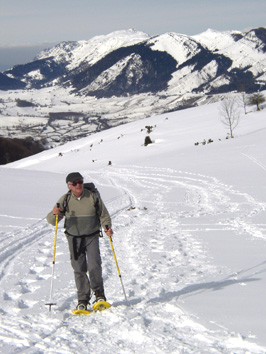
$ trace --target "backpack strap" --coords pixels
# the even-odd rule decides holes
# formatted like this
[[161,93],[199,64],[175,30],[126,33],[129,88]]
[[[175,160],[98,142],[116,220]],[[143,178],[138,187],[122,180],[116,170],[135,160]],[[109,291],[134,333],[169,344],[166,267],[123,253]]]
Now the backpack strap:
[[91,183],[84,183],[84,188],[92,192],[93,197],[94,201],[94,206],[96,211],[96,215],[98,220],[99,228],[100,234],[99,232],[99,237],[103,237],[101,225],[100,219],[100,215],[101,213],[99,199],[100,201],[100,194],[96,187],[95,187],[94,183],[90,182]]
[[66,194],[64,200],[63,199],[63,203],[62,207],[63,207],[62,213],[65,215],[68,205],[69,200],[71,196],[71,191],[69,190]]

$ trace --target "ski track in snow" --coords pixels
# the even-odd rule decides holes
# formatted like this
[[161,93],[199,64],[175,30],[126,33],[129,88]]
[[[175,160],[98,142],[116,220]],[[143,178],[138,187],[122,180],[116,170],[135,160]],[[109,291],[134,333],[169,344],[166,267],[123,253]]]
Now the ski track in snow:
[[[213,265],[204,245],[193,236],[196,231],[217,230],[248,234],[252,237],[265,238],[265,225],[254,224],[250,218],[266,209],[266,205],[255,200],[249,195],[235,190],[212,177],[170,169],[133,166],[116,166],[105,171],[103,175],[89,171],[84,175],[91,178],[100,189],[100,185],[116,187],[119,192],[117,197],[107,200],[106,205],[112,216],[115,232],[113,242],[130,306],[126,306],[108,238],[101,239],[104,279],[107,297],[114,304],[110,310],[84,317],[72,316],[71,309],[75,306],[76,294],[66,241],[61,223],[58,231],[54,286],[54,298],[57,304],[50,313],[44,302],[49,300],[52,263],[53,229],[44,219],[30,227],[20,229],[13,233],[5,233],[1,239],[0,258],[0,284],[2,291],[0,306],[1,319],[0,330],[0,350],[4,353],[58,353],[62,354],[77,353],[115,353],[120,354],[141,353],[229,353],[233,354],[266,353],[265,349],[245,339],[239,333],[231,333],[225,327],[218,330],[207,329],[181,308],[179,300],[186,293],[202,290],[205,279],[217,273],[217,267]],[[224,281],[236,280],[236,274],[231,274]],[[202,221],[208,216],[208,225]]]

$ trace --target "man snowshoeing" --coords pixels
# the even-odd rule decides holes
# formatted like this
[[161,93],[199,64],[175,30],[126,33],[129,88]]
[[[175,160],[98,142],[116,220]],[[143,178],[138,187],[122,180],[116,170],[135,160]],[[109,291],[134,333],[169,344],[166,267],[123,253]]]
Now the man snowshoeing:
[[104,289],[102,274],[101,258],[99,244],[100,229],[101,225],[108,236],[112,236],[113,232],[111,226],[111,218],[99,194],[98,194],[96,203],[94,193],[90,190],[84,188],[83,177],[79,172],[73,172],[67,175],[66,180],[69,192],[61,197],[58,201],[60,207],[55,206],[51,212],[47,216],[47,220],[51,225],[55,225],[57,214],[59,222],[65,216],[65,232],[68,241],[72,268],[73,268],[77,291],[78,301],[77,310],[86,310],[91,298],[91,289],[94,293],[96,301],[106,300]]

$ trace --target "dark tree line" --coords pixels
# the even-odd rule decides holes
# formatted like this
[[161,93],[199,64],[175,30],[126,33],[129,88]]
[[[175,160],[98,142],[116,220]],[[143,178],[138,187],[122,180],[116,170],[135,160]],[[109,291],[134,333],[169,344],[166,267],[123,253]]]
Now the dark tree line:
[[0,137],[0,165],[1,165],[16,161],[23,158],[33,155],[40,152],[44,150],[44,148],[40,141],[35,141],[30,137],[23,139],[19,139],[15,138],[13,139]]

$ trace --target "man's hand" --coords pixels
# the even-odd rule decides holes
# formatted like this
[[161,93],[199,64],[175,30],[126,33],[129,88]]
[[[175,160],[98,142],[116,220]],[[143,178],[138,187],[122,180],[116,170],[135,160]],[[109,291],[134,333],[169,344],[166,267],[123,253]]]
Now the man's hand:
[[113,232],[111,228],[109,228],[106,224],[104,231],[105,232],[107,236],[111,237],[113,234]]
[[53,215],[59,215],[61,211],[60,212],[60,207],[56,206],[55,206],[52,211]]

